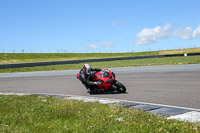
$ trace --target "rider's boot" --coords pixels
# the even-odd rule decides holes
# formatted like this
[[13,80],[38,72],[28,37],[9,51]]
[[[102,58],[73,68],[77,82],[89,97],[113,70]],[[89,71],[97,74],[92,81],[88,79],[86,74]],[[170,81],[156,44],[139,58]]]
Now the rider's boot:
[[91,89],[87,89],[87,93],[91,93],[92,92]]

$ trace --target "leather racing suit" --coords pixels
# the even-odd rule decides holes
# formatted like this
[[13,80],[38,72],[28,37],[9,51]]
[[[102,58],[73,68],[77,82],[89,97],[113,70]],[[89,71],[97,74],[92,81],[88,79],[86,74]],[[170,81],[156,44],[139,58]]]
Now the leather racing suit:
[[98,72],[103,70],[100,68],[91,68],[91,72],[88,74],[86,74],[83,70],[82,68],[79,73],[80,75],[80,79],[83,85],[84,84],[87,90],[88,89],[90,91],[94,90],[96,88],[98,88],[96,87],[102,83],[97,81],[97,82],[92,81],[92,77],[94,77],[97,71]]

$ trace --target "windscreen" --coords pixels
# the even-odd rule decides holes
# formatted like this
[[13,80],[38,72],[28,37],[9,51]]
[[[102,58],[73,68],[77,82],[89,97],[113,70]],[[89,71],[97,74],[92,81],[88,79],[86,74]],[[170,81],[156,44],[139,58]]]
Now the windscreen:
[[101,73],[100,71],[101,75],[99,74],[98,76],[101,77],[109,77],[110,75],[111,74],[105,71],[101,71]]

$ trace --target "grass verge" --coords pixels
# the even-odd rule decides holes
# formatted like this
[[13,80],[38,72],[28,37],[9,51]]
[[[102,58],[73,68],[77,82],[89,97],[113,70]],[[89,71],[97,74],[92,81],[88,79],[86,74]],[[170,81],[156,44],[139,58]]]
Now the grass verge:
[[0,53],[0,64],[4,64],[21,63],[39,62],[57,61],[70,60],[88,59],[104,58],[119,57],[139,56],[150,55],[158,55],[159,52],[158,51],[154,51],[152,52],[148,52],[130,53],[49,53],[51,54],[45,53]]
[[75,101],[62,99],[51,97],[45,97],[36,95],[28,96],[22,96],[10,95],[8,96],[0,95],[0,132],[4,133],[5,132],[76,132],[83,133],[116,132],[138,132],[159,133],[157,132],[180,133],[184,132],[191,133],[196,133],[200,132],[200,123],[192,123],[175,120],[167,120],[166,118],[155,115],[154,114],[145,112],[141,110],[136,110],[115,106],[104,105],[97,102],[93,103],[88,103],[80,101]]
[[[113,61],[101,62],[97,62],[89,63],[92,67],[97,68],[101,68],[120,67],[127,67],[140,66],[144,66],[163,65],[168,65],[187,64],[195,64],[200,63],[200,56],[189,56],[185,57],[173,57],[159,58],[145,59],[129,60]],[[57,65],[48,66],[34,67],[19,68],[5,69],[0,69],[0,73],[20,72],[42,71],[61,70],[66,70],[75,69],[79,69],[82,67],[83,63],[79,63],[81,64],[75,64]]]
[[56,61],[69,60],[89,59],[103,58],[120,57],[122,57],[139,56],[152,55],[156,55],[171,54],[175,54],[192,53],[196,53],[200,52],[200,48],[198,47],[196,48],[181,49],[175,50],[164,50],[158,51],[140,52],[121,53],[0,53],[0,64],[6,64],[21,63],[40,62]]

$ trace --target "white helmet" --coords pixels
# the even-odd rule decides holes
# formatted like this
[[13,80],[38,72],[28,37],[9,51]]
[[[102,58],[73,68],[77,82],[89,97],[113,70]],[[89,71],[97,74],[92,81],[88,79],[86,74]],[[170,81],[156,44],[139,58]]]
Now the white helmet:
[[86,74],[90,74],[91,70],[91,66],[88,64],[84,64],[83,66],[83,70]]

